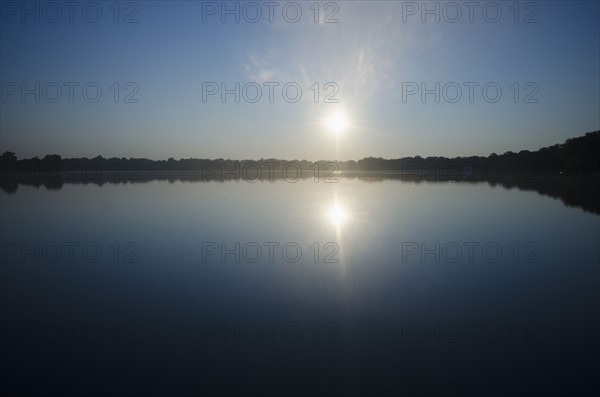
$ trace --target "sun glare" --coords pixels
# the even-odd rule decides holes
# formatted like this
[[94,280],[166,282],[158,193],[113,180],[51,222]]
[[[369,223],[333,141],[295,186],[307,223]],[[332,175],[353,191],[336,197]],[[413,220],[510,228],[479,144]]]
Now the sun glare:
[[346,220],[347,216],[347,214],[343,207],[336,203],[330,208],[329,213],[329,217],[332,222],[337,226],[340,226]]
[[329,130],[337,135],[338,135],[344,132],[348,125],[348,120],[345,114],[340,112],[336,112],[329,116],[326,121],[326,124]]

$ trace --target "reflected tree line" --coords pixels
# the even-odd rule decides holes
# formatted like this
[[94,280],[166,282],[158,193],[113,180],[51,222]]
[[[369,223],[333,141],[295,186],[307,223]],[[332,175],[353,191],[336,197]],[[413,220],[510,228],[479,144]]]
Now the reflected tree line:
[[372,182],[392,179],[416,182],[442,182],[487,183],[509,189],[531,190],[563,201],[566,205],[579,207],[600,215],[600,130],[536,151],[507,152],[501,155],[492,154],[487,157],[410,157],[397,159],[367,158],[357,161],[321,161],[265,159],[255,160],[194,159],[164,160],[113,158],[63,158],[58,155],[47,155],[42,159],[36,158],[19,160],[13,152],[6,152],[0,156],[0,189],[8,193],[15,192],[20,184],[59,190],[65,184],[142,183],[157,180],[192,182],[219,181],[232,181],[262,182],[283,179],[289,182],[310,178],[317,182],[334,183],[340,178],[356,178]]

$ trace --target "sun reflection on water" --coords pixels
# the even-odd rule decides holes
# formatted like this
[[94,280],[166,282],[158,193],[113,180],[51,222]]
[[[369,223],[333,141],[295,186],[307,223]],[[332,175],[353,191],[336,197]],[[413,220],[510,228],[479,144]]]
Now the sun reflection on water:
[[344,224],[348,217],[347,211],[345,209],[342,205],[336,202],[329,208],[328,216],[330,220],[335,226],[339,228]]

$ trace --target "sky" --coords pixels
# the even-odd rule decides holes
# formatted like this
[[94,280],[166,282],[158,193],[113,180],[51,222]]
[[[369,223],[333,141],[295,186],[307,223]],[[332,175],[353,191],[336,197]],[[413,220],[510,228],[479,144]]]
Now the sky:
[[345,160],[367,157],[440,156],[454,157],[539,149],[600,128],[600,10],[598,1],[477,2],[323,1],[271,2],[119,1],[86,2],[0,2],[0,74],[1,78],[0,151],[14,151],[20,159],[56,153],[66,157],[96,157],[194,158]]

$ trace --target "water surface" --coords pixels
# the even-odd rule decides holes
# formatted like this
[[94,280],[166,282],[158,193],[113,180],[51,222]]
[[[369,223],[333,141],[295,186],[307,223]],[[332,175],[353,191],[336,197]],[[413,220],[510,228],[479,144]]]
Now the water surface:
[[21,181],[0,189],[2,250],[1,304],[4,383],[9,390],[40,391],[29,379],[38,378],[50,388],[71,386],[66,392],[93,395],[122,391],[158,395],[187,393],[316,394],[530,394],[541,390],[572,393],[596,387],[598,366],[599,258],[600,223],[593,186],[576,182],[556,184],[541,180],[511,181],[422,180],[371,176],[339,178],[338,183],[317,183],[311,178],[290,182],[202,181],[177,175],[98,183]]

